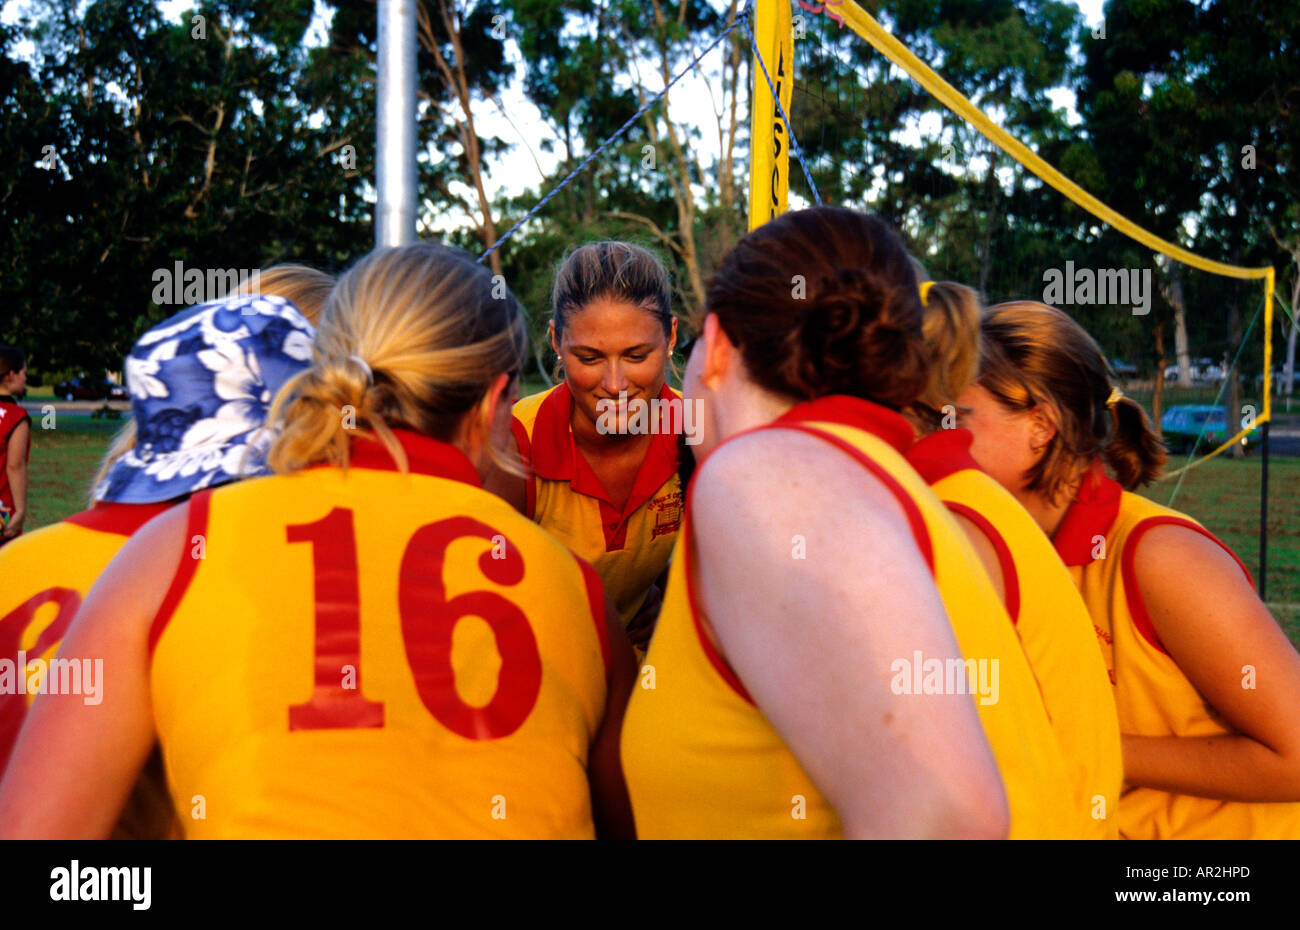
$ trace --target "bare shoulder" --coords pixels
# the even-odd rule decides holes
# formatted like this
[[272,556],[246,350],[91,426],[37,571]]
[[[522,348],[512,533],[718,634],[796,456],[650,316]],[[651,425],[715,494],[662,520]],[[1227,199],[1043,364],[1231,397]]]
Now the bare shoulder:
[[1206,586],[1250,587],[1246,576],[1231,553],[1212,538],[1188,526],[1176,524],[1163,524],[1151,528],[1142,535],[1132,555],[1133,567],[1139,587],[1144,591],[1169,589],[1186,590],[1185,578],[1198,578],[1197,588],[1203,592]]
[[162,600],[183,558],[192,557],[191,548],[200,544],[188,538],[190,511],[189,502],[182,502],[158,515],[138,529],[117,554],[96,583],[92,592],[114,597],[129,597],[136,603],[146,604]]
[[810,517],[818,514],[835,515],[867,508],[904,519],[903,509],[891,491],[853,457],[824,440],[799,430],[771,429],[748,434],[727,442],[710,455],[696,476],[691,515],[703,521],[735,511],[738,501],[749,501],[769,513]]

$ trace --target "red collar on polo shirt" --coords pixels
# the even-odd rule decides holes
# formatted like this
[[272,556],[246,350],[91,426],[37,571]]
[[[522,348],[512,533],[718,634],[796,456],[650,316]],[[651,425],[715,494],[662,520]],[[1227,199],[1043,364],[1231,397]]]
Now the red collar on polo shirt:
[[100,532],[115,534],[128,537],[155,516],[182,502],[177,500],[146,504],[137,504],[99,501],[92,508],[65,518],[63,522]]
[[[531,442],[532,468],[538,477],[549,480],[567,481],[574,492],[599,501],[602,524],[608,551],[624,548],[628,519],[677,471],[678,461],[677,435],[667,428],[682,423],[681,417],[671,418],[668,424],[662,422],[652,435],[650,445],[637,473],[631,492],[622,510],[616,509],[610,501],[608,492],[576,445],[570,424],[574,400],[565,382],[561,384],[542,401],[536,418]],[[669,401],[681,397],[665,383],[658,395],[658,400]]]
[[[464,452],[452,445],[406,429],[393,429],[393,433],[406,453],[411,473],[447,478],[469,484],[475,487],[482,487],[482,480],[476,469]],[[353,440],[349,467],[386,471],[399,471],[398,466],[385,446],[375,438],[366,437]]]
[[1092,563],[1096,536],[1106,536],[1118,515],[1123,488],[1117,482],[1107,476],[1101,460],[1095,460],[1081,484],[1076,496],[1067,510],[1052,540],[1058,554],[1067,566],[1080,566]]
[[928,484],[932,485],[950,475],[967,469],[980,470],[979,466],[969,452],[974,436],[968,429],[942,429],[918,439],[906,453],[906,459]]
[[864,430],[876,436],[895,448],[900,454],[905,453],[913,443],[914,431],[910,423],[899,413],[864,399],[846,395],[829,395],[798,404],[776,419],[773,423],[815,421],[836,423]]

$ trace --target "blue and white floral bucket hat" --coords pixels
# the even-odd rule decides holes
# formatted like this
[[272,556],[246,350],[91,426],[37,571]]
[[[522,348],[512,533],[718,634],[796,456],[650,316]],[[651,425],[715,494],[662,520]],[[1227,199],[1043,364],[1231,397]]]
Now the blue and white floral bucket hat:
[[127,358],[125,366],[137,436],[135,447],[116,461],[93,494],[96,500],[123,503],[157,503],[245,477],[268,473],[264,459],[275,434],[264,425],[271,405],[282,385],[310,364],[314,328],[290,300],[274,295],[242,295],[184,309],[142,335]]

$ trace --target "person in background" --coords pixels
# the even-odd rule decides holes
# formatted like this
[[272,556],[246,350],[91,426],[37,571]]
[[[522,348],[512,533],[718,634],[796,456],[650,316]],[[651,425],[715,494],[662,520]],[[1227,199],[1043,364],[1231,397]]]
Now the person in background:
[[1114,384],[1105,356],[1086,330],[1062,311],[1037,302],[1023,301],[990,306],[982,318],[983,348],[978,381],[962,394],[975,460],[1021,502],[1064,561],[1089,610],[1114,687],[1121,733],[1125,788],[1118,805],[1120,836],[1133,839],[1298,839],[1300,833],[1300,656],[1255,592],[1249,573],[1230,549],[1193,519],[1132,492],[1160,476],[1166,457],[1161,439],[1141,407]]
[[959,427],[958,399],[976,378],[980,353],[980,304],[974,291],[956,282],[925,282],[921,287],[925,308],[922,328],[929,351],[933,376],[929,386],[908,413],[919,437],[905,457],[953,514],[979,554],[1021,640],[1075,787],[1072,834],[1060,838],[1117,839],[1118,835],[1117,807],[1122,775],[1120,736],[1114,696],[1088,611],[1064,565],[1027,511],[971,458],[972,432]]
[[[486,484],[595,567],[638,648],[649,640],[661,601],[661,583],[681,522],[682,490],[678,477],[678,438],[684,424],[680,395],[666,384],[678,324],[672,313],[670,279],[661,262],[648,250],[624,242],[606,241],[582,245],[567,256],[557,272],[552,295],[551,345],[560,359],[564,379],[557,387],[521,399],[515,407],[512,429],[520,453],[532,470],[523,480],[498,471]],[[653,412],[649,401],[676,403],[676,410]]]
[[28,465],[30,454],[30,417],[18,401],[25,393],[27,376],[25,354],[15,346],[0,346],[0,548],[21,535],[27,515],[28,493]]

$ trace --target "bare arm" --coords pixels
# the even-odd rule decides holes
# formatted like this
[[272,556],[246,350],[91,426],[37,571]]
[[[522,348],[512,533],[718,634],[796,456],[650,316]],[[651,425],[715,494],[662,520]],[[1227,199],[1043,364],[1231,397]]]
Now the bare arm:
[[8,438],[6,468],[8,482],[12,492],[15,506],[8,526],[4,532],[5,537],[16,536],[21,530],[26,517],[27,503],[27,462],[30,437],[30,421],[25,420],[16,427]]
[[1159,526],[1140,540],[1142,558],[1136,562],[1138,587],[1160,641],[1192,685],[1236,733],[1210,737],[1123,737],[1125,780],[1131,784],[1219,799],[1242,801],[1300,801],[1300,718],[1295,711],[1300,695],[1300,658],[1231,557],[1211,540],[1185,527]]
[[90,704],[86,695],[41,695],[35,701],[21,731],[0,790],[0,838],[80,839],[109,837],[155,742],[149,682],[148,633],[184,549],[188,507],[178,506],[155,518],[134,535],[92,587],[60,647],[59,658],[102,660],[102,672],[96,672],[99,702]]
[[610,673],[604,720],[590,750],[589,775],[593,800],[593,812],[599,839],[636,839],[635,826],[621,763],[621,737],[624,715],[637,675],[636,664],[618,612],[606,596],[605,603],[605,621],[610,651]]
[[691,540],[697,547],[702,607],[724,653],[761,710],[840,817],[846,837],[1005,837],[1010,822],[1004,788],[974,705],[968,695],[898,695],[891,692],[891,664],[918,651],[941,660],[961,657],[941,600],[900,507],[888,490],[848,457],[812,437],[782,430],[743,437],[718,450],[696,479]]

